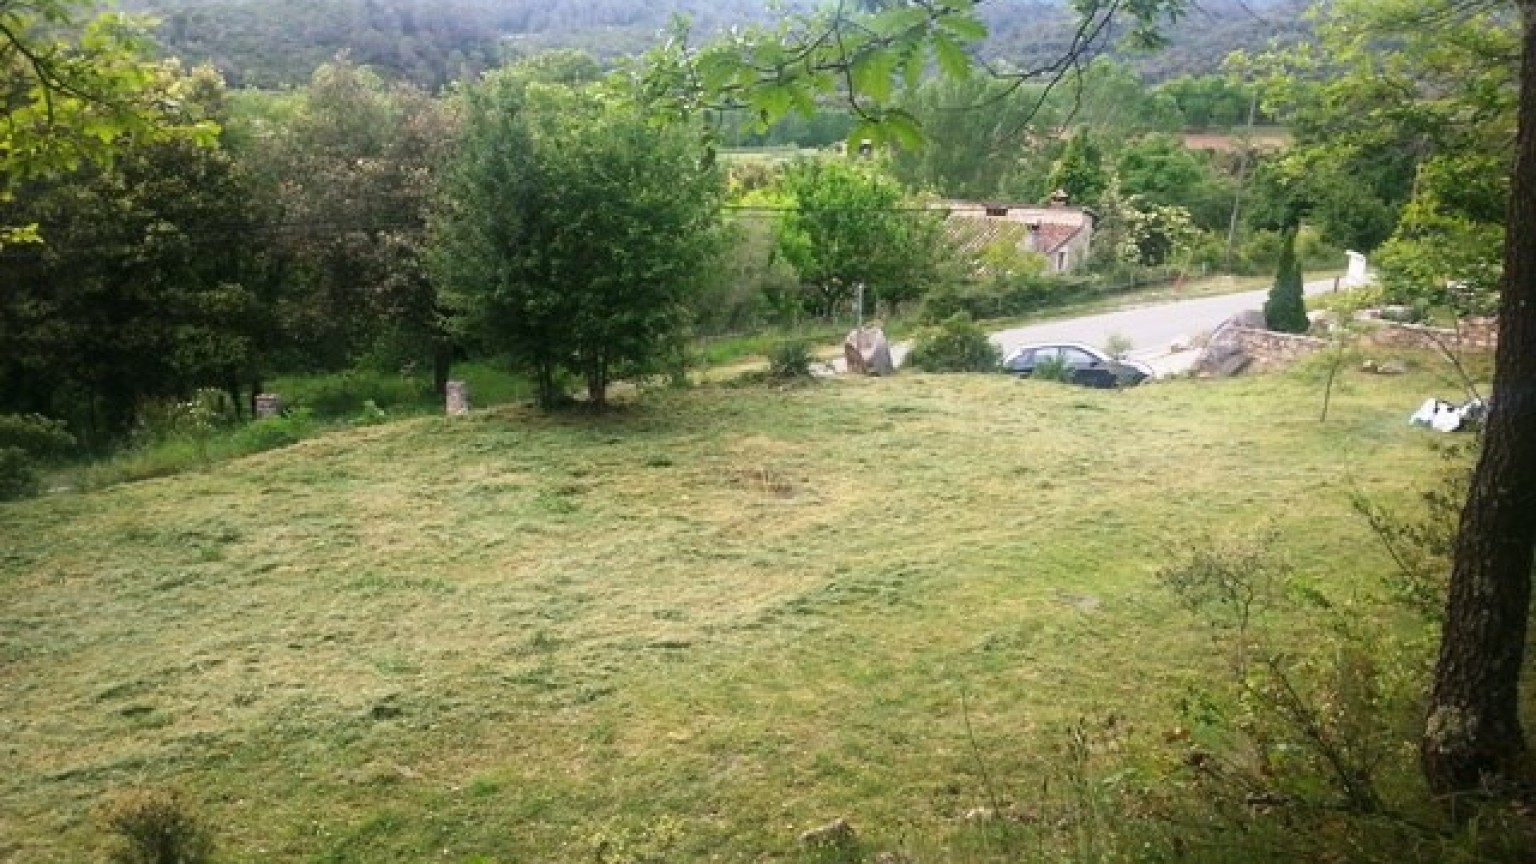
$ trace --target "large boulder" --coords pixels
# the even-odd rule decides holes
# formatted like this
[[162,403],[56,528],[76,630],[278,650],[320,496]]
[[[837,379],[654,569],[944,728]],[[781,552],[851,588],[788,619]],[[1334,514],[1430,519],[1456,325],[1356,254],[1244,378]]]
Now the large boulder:
[[888,342],[882,328],[875,325],[852,330],[845,340],[844,351],[848,373],[881,376],[893,374],[895,368]]
[[1251,365],[1251,359],[1245,351],[1238,336],[1238,330],[1246,326],[1241,317],[1234,317],[1221,325],[1209,337],[1193,367],[1196,376],[1223,378],[1238,375]]

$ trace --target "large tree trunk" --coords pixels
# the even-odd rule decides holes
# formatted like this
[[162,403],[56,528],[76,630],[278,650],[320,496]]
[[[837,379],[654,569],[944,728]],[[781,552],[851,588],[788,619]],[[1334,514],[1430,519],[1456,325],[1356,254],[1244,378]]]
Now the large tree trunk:
[[1520,0],[1524,29],[1519,131],[1507,229],[1505,276],[1491,405],[1482,451],[1461,520],[1451,577],[1447,611],[1426,726],[1420,749],[1422,767],[1432,789],[1440,795],[1474,792],[1510,779],[1526,747],[1518,714],[1518,687],[1525,645],[1536,534],[1536,0]]

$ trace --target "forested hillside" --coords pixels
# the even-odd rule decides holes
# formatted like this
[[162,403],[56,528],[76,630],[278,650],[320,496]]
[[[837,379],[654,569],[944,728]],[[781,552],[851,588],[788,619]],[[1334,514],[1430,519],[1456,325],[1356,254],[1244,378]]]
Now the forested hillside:
[[[501,60],[554,48],[578,48],[605,59],[644,51],[676,15],[687,15],[701,35],[773,19],[763,0],[473,0],[132,0],[126,7],[152,13],[162,21],[156,34],[166,52],[192,62],[211,61],[233,86],[293,86],[306,82],[317,66],[345,51],[352,59],[432,89],[498,64]],[[1305,33],[1304,0],[1273,0],[1267,3],[1216,0],[1202,4],[1169,31],[1170,45],[1160,52],[1129,57],[1153,83],[1180,75],[1213,72],[1231,50],[1260,48],[1271,38],[1291,39]],[[1062,53],[1073,37],[1073,13],[1060,2],[1008,0],[985,9],[991,34],[983,53],[996,62],[1024,69]]]

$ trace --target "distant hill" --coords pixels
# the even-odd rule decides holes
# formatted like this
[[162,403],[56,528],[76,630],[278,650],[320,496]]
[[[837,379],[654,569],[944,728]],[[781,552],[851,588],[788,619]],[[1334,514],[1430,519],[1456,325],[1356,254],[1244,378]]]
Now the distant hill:
[[[212,62],[235,86],[280,87],[304,83],[317,65],[343,53],[362,63],[433,89],[515,57],[553,48],[577,48],[606,59],[637,53],[656,43],[675,14],[689,15],[701,37],[734,26],[770,21],[767,0],[125,0],[125,8],[152,13],[162,21],[156,35],[165,53],[193,63]],[[1260,46],[1273,35],[1292,36],[1302,27],[1298,14],[1303,0],[1205,0],[1170,31],[1172,43],[1166,52],[1133,58],[1153,82],[1181,74],[1214,71],[1230,50]],[[988,57],[1021,66],[1060,54],[1071,42],[1072,15],[1063,3],[1040,0],[1002,0],[983,6],[993,34],[984,49]]]

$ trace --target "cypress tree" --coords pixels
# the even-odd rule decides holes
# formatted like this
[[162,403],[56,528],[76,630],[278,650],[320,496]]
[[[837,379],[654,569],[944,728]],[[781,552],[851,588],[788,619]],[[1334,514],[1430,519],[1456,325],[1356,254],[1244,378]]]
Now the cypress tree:
[[1275,282],[1269,293],[1264,309],[1266,325],[1269,330],[1292,333],[1305,333],[1310,326],[1304,303],[1302,271],[1297,260],[1295,248],[1297,231],[1294,226],[1284,231]]

